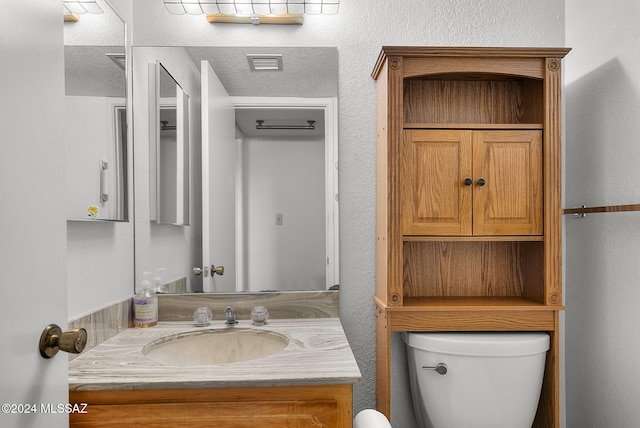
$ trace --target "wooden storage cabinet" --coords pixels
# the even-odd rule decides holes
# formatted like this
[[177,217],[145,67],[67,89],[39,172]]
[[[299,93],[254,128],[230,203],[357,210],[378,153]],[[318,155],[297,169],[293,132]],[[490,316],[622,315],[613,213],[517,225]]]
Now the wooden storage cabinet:
[[400,331],[545,331],[551,336],[543,389],[534,427],[559,427],[559,310],[563,310],[561,276],[561,191],[560,126],[561,60],[570,49],[558,48],[501,48],[383,47],[372,75],[377,82],[377,267],[376,278],[377,332],[377,408],[390,415],[391,332]]
[[537,130],[499,130],[495,131],[449,130],[416,130],[408,129],[403,132],[401,182],[403,235],[476,235],[542,235],[542,141],[541,132]]

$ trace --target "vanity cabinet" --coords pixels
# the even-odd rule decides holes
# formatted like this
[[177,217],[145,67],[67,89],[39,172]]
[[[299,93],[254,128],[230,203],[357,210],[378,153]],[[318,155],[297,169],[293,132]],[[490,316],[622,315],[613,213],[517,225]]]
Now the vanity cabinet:
[[542,394],[534,427],[559,427],[559,311],[563,310],[561,274],[561,60],[570,50],[565,48],[409,47],[383,47],[371,76],[376,80],[377,102],[376,302],[377,312],[377,408],[390,417],[391,333],[405,331],[546,331],[552,342],[547,358]]
[[70,403],[87,403],[86,414],[75,413],[70,415],[70,427],[157,427],[161,426],[180,427],[277,428],[346,428],[352,426],[352,384],[337,384],[333,385],[209,388],[70,391]]

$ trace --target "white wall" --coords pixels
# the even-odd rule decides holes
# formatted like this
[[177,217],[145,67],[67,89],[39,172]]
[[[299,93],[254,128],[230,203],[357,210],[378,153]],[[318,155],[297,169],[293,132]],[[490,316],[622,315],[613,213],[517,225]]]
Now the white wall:
[[[136,0],[134,4],[136,21],[134,45],[293,46],[337,46],[339,53],[339,91],[340,259],[341,273],[340,310],[342,322],[363,375],[363,381],[354,388],[354,411],[375,406],[375,319],[373,299],[375,283],[375,84],[370,74],[382,45],[483,45],[506,46],[564,46],[564,2],[556,0],[511,0],[495,1],[435,0],[428,1],[342,0],[339,14],[332,16],[306,16],[303,27],[285,26],[211,25],[201,16],[171,16],[157,0]],[[406,373],[404,360],[397,359],[398,373]],[[395,426],[411,428],[411,422],[398,421]],[[394,410],[394,418],[403,416],[403,412]],[[402,351],[395,349],[394,356]]]
[[[565,222],[566,246],[566,388],[567,428],[637,426],[640,419],[640,373],[636,357],[640,352],[637,327],[640,323],[640,265],[637,258],[640,253],[640,213],[624,213],[592,214],[583,219],[567,218]],[[640,154],[638,120],[640,113],[640,57],[638,53],[640,4],[633,0],[616,0],[609,2],[590,0],[566,0],[566,44],[573,48],[566,60],[566,207],[640,203]]]
[[[244,172],[244,200],[245,248],[246,252],[245,267],[246,290],[251,291],[274,290],[322,290],[326,289],[325,214],[325,187],[324,138],[275,138],[245,138],[243,142]],[[277,213],[284,215],[282,225],[276,225],[275,217]]]
[[[200,72],[182,48],[145,48],[133,47],[133,76],[134,90],[132,103],[134,114],[135,204],[136,286],[141,282],[143,270],[153,272],[158,268],[166,268],[166,273],[163,279],[169,281],[182,277],[201,263],[201,239],[202,227],[201,183],[192,181],[189,212],[191,216],[190,226],[180,226],[161,224],[151,221],[151,204],[156,202],[150,200],[150,167],[149,156],[150,144],[154,144],[150,131],[149,116],[151,111],[148,86],[148,65],[160,61],[180,86],[186,91],[190,98],[190,171],[196,176],[201,175],[201,157]],[[191,290],[202,288],[190,274],[187,287]]]

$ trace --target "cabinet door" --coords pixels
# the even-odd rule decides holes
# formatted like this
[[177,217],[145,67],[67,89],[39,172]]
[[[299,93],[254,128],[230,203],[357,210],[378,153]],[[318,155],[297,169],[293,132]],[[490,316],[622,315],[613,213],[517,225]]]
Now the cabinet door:
[[542,132],[535,130],[518,130],[514,131],[474,131],[473,136],[473,235],[542,235],[542,230],[543,179],[542,174]]
[[472,132],[465,130],[406,130],[402,147],[401,181],[402,219],[401,218],[403,235],[471,235],[472,231],[472,153]]

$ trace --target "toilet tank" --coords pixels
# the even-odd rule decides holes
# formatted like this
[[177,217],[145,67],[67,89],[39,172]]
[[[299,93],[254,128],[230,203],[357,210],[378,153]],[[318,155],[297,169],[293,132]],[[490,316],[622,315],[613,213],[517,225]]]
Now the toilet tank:
[[414,410],[421,428],[463,427],[468,428],[530,428],[534,421],[543,381],[546,355],[551,340],[546,333],[499,332],[495,333],[405,333],[404,338],[407,345],[411,388]]

